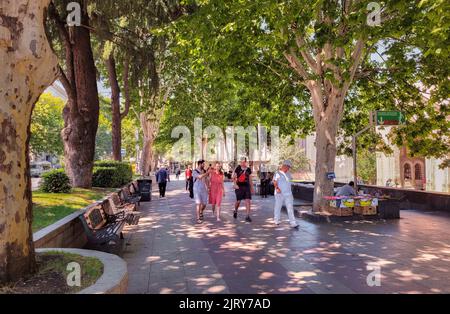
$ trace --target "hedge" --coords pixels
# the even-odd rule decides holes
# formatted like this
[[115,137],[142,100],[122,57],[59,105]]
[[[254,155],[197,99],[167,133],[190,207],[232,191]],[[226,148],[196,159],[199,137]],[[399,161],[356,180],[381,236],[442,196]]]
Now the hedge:
[[133,175],[131,165],[125,162],[109,161],[99,161],[95,163],[93,173],[93,187],[109,187],[113,188],[120,187],[128,183],[132,180]]
[[69,178],[63,169],[56,169],[45,173],[42,175],[42,179],[41,190],[47,193],[68,193],[71,191],[71,187]]

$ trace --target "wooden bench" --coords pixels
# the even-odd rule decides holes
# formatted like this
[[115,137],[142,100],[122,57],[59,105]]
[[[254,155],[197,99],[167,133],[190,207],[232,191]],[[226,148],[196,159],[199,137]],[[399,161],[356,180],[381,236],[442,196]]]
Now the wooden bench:
[[107,214],[101,204],[95,204],[87,209],[84,213],[79,216],[88,239],[88,247],[108,251],[110,246],[117,246],[122,243],[123,238],[124,239],[122,231],[126,222],[124,218],[124,214],[113,215]]
[[128,203],[133,204],[137,204],[135,205],[140,206],[140,204],[141,196],[136,194],[134,194],[134,195],[130,193],[129,186],[122,188],[118,193],[118,195],[122,204]]
[[105,211],[106,212],[111,215],[123,215],[123,216],[128,225],[138,225],[140,217],[140,212],[136,211],[136,204],[128,203],[122,203],[117,193],[112,193],[109,198],[103,201],[102,205]]
[[137,182],[133,181],[134,182],[131,182],[128,186],[129,191],[132,196],[140,196],[139,186],[138,186]]

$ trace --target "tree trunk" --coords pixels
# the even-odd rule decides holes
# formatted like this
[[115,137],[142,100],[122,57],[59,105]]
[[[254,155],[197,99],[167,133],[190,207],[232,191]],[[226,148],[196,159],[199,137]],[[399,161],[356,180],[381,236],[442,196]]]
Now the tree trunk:
[[325,118],[316,128],[316,142],[315,140],[316,152],[315,179],[313,208],[315,212],[323,210],[326,203],[323,197],[326,196],[333,196],[334,181],[327,178],[327,172],[334,172],[335,166],[336,150],[336,127]]
[[[92,178],[93,162],[95,154],[95,146],[99,115],[99,99],[98,94],[95,64],[91,47],[90,32],[88,28],[83,26],[77,27],[72,27],[64,43],[66,47],[66,68],[70,69],[66,75],[61,75],[63,84],[66,90],[69,99],[64,109],[63,114],[65,125],[62,134],[64,143],[65,165],[66,171],[71,180],[72,187],[92,188]],[[82,24],[89,27],[89,19],[87,12],[86,3],[82,2]]]
[[155,137],[155,130],[156,124],[151,120],[149,120],[145,113],[140,113],[140,121],[143,132],[143,147],[141,159],[141,170],[143,175],[148,175],[152,169],[153,153],[153,145]]
[[313,209],[316,212],[324,210],[327,203],[323,196],[330,196],[334,195],[334,180],[327,178],[327,173],[335,171],[335,160],[337,152],[337,147],[336,138],[339,125],[342,118],[344,97],[345,93],[341,90],[334,90],[326,97],[326,101],[323,103],[322,97],[317,97],[317,91],[321,88],[319,84],[311,88],[312,92],[312,99],[315,110],[316,142],[315,140],[316,152],[315,179]]
[[49,0],[37,0],[33,1],[21,0],[8,1],[4,0],[0,2],[0,57],[3,73],[0,78],[0,283],[14,281],[35,271],[36,268],[32,235],[32,216],[31,183],[29,173],[29,145],[31,115],[33,107],[40,95],[56,78],[57,68],[57,61],[49,45],[44,28],[44,11],[49,4]]
[[153,152],[152,148],[153,142],[151,139],[147,138],[144,137],[144,144],[141,159],[141,164],[142,174],[148,176],[152,169]]
[[112,145],[113,159],[117,161],[122,161],[121,148],[121,124],[120,99],[120,88],[117,77],[116,68],[116,63],[112,52],[109,57],[106,61],[111,89],[111,99],[112,121]]

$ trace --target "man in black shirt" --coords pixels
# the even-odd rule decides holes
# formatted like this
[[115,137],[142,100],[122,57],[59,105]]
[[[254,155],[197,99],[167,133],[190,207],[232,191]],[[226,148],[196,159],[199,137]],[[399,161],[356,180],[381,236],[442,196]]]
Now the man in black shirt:
[[269,180],[269,175],[266,168],[264,164],[261,164],[260,169],[260,190],[261,188],[260,194],[262,198],[267,198],[269,185],[270,178]]
[[251,222],[250,214],[251,206],[251,194],[254,193],[251,175],[252,171],[247,165],[247,160],[244,156],[240,161],[240,165],[236,168],[233,174],[233,179],[236,197],[235,209],[233,215],[236,220],[237,214],[240,203],[243,199],[245,201],[246,211],[246,222]]

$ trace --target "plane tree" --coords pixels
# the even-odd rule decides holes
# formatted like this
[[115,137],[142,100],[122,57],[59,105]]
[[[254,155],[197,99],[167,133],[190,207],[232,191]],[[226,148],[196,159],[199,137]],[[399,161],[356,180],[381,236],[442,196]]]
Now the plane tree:
[[[205,67],[212,75],[230,77],[240,80],[248,80],[246,73],[254,73],[254,64],[261,64],[271,70],[273,76],[288,78],[292,81],[291,85],[304,91],[297,94],[301,104],[305,103],[302,95],[307,94],[311,117],[314,122],[316,157],[314,201],[314,211],[321,211],[325,204],[324,196],[333,194],[333,181],[327,179],[327,172],[334,172],[335,158],[338,152],[338,139],[350,135],[369,122],[368,115],[372,109],[394,109],[404,111],[409,124],[394,131],[399,142],[410,144],[419,141],[427,146],[444,142],[434,147],[434,156],[448,155],[448,125],[445,104],[439,103],[442,97],[432,97],[427,100],[422,96],[435,88],[435,95],[443,95],[449,80],[445,69],[436,70],[432,65],[431,60],[439,59],[439,64],[446,65],[447,61],[442,60],[448,50],[448,5],[443,1],[385,1],[374,6],[371,1],[333,0],[301,1],[276,1],[269,0],[262,2],[236,0],[223,2],[218,0],[202,1],[186,1],[197,4],[197,11],[176,23],[178,43],[187,47],[186,51],[194,67]],[[289,126],[300,129],[310,128],[310,123]],[[267,90],[261,86],[257,94],[262,94]],[[432,46],[426,35],[432,33]],[[426,126],[423,132],[418,130],[419,125]],[[427,121],[420,116],[432,118]]]

